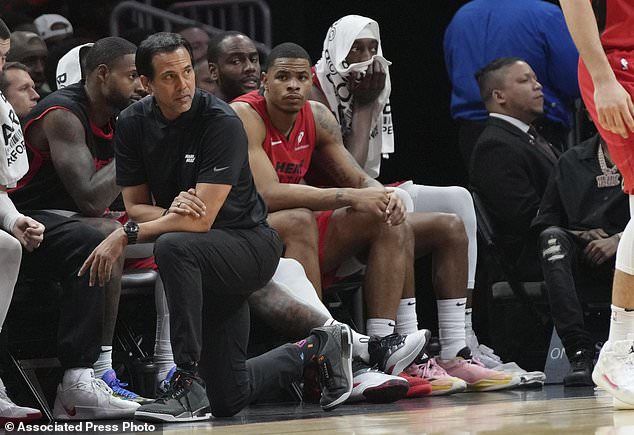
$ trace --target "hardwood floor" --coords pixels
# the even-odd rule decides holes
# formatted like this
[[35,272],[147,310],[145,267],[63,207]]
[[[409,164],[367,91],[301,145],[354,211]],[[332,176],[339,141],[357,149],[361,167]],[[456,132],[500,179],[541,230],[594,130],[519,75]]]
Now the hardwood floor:
[[233,418],[193,424],[164,425],[161,429],[167,434],[198,433],[210,430],[218,434],[289,434],[293,433],[348,434],[440,433],[457,434],[511,434],[515,435],[534,434],[570,434],[617,435],[634,434],[634,411],[614,411],[610,397],[606,393],[588,388],[573,388],[565,389],[561,386],[548,386],[538,390],[520,390],[492,393],[463,393],[454,396],[403,400],[387,405],[377,405],[360,403],[344,405],[330,413],[323,412],[318,405],[302,404],[253,405]]

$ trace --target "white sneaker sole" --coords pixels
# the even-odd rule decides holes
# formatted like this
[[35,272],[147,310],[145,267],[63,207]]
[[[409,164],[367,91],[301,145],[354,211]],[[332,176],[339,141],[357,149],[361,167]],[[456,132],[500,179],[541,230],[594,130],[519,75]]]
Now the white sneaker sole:
[[375,381],[367,381],[362,383],[354,388],[349,398],[348,402],[366,401],[372,403],[391,403],[404,397],[409,389],[409,384],[404,379],[384,378],[382,380],[378,379]]
[[176,416],[169,414],[163,414],[141,411],[136,411],[133,418],[144,421],[157,422],[167,422],[171,423],[186,422],[191,422],[198,421],[207,420],[211,418],[211,413],[207,413],[203,415],[198,416],[186,415],[182,415]]
[[634,403],[632,391],[624,393],[619,389],[618,385],[615,384],[607,377],[605,373],[601,373],[594,368],[592,375],[592,379],[595,384],[613,396],[613,404],[616,409],[634,409]]
[[54,411],[54,416],[55,420],[90,420],[113,419],[119,419],[132,418],[135,414],[136,408],[128,410],[114,409],[106,409],[93,407],[75,406],[75,414],[70,415],[66,412]]

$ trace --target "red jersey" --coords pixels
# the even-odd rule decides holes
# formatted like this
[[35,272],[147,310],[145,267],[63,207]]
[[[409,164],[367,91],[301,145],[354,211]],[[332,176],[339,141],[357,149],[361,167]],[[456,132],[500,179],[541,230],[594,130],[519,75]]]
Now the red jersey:
[[262,146],[271,161],[281,183],[297,184],[301,182],[309,168],[312,155],[316,141],[316,131],[313,113],[308,100],[298,114],[288,138],[271,124],[266,108],[266,101],[263,95],[259,95],[257,90],[241,96],[232,101],[237,102],[246,102],[260,115],[265,125],[266,133]]
[[605,5],[605,26],[601,36],[602,45],[606,52],[616,49],[625,51],[634,50],[634,3],[630,0],[606,0]]

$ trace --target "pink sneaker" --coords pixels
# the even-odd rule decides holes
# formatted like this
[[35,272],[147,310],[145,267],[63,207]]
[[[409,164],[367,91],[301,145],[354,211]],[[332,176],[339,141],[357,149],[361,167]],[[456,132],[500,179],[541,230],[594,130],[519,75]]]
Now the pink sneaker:
[[520,383],[520,377],[516,374],[497,371],[485,368],[483,364],[476,359],[472,358],[469,348],[465,346],[458,354],[455,358],[447,360],[438,360],[438,364],[451,376],[457,377],[465,381],[467,385],[467,391],[494,391],[514,387]]
[[431,396],[442,395],[446,395],[465,391],[467,389],[467,385],[465,381],[459,378],[451,376],[441,367],[439,366],[434,358],[429,358],[427,361],[421,364],[412,364],[405,370],[407,374],[413,377],[423,378],[431,384],[432,388]]

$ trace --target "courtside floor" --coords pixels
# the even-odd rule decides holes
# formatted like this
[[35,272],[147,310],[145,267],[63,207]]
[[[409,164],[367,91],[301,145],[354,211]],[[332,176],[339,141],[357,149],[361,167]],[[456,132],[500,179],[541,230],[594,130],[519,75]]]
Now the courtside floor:
[[614,411],[609,397],[602,391],[595,391],[591,388],[564,388],[558,384],[540,389],[485,393],[465,393],[444,397],[403,400],[387,405],[376,405],[361,403],[344,405],[329,413],[322,412],[318,405],[300,404],[252,405],[234,418],[199,423],[159,425],[155,428],[171,435],[211,431],[217,434],[391,434],[403,433],[422,434],[427,433],[466,434],[510,434],[514,435],[537,434],[588,434],[597,435],[620,434],[634,434],[634,411]]

